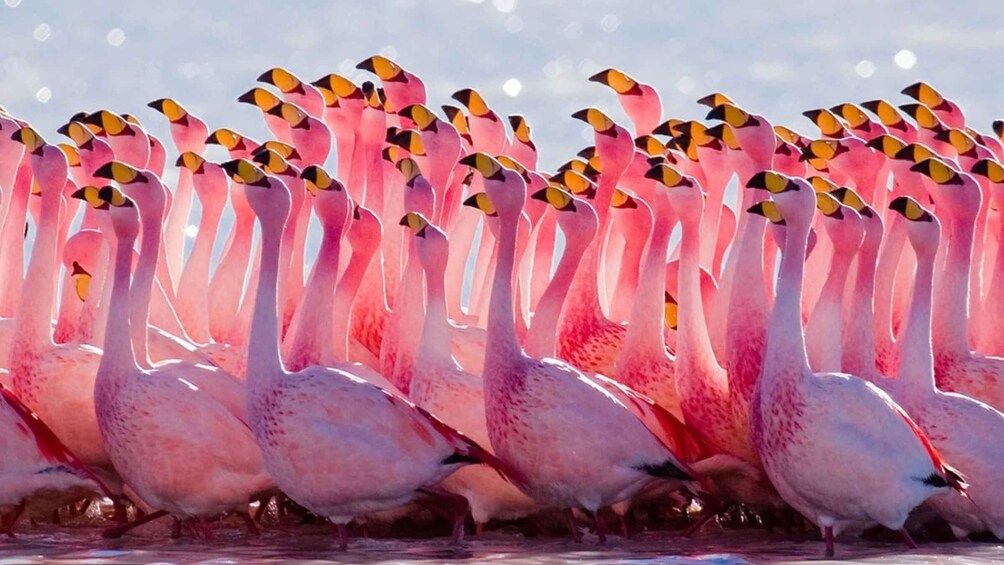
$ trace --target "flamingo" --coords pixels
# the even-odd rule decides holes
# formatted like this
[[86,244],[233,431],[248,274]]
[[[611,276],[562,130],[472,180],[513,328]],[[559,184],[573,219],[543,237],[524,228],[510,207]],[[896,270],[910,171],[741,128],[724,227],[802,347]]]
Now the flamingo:
[[[456,428],[475,441],[487,445],[489,440],[485,411],[483,380],[481,376],[463,371],[450,354],[450,337],[451,331],[445,309],[444,278],[446,259],[449,253],[449,242],[446,235],[418,213],[412,211],[400,221],[414,233],[416,254],[425,274],[426,292],[426,309],[418,351],[412,371],[409,396],[416,404],[440,416],[444,422]],[[470,467],[457,471],[441,484],[447,490],[464,496],[469,502],[478,533],[491,518],[511,519],[525,516],[536,509],[535,503],[515,486],[507,482],[491,469],[480,467]]]
[[828,558],[834,554],[834,535],[856,522],[877,523],[894,530],[900,530],[906,544],[912,547],[914,543],[902,528],[909,512],[933,495],[950,488],[965,491],[963,478],[945,464],[922,431],[886,393],[859,378],[843,373],[813,373],[809,368],[801,326],[801,280],[810,224],[817,199],[809,183],[802,179],[785,177],[769,170],[753,176],[746,186],[769,191],[787,226],[774,309],[770,321],[762,378],[758,384],[753,416],[756,446],[767,474],[783,499],[822,530]]
[[[179,370],[176,364],[166,364],[150,369],[141,368],[137,363],[133,348],[129,280],[133,248],[140,224],[135,202],[108,187],[100,195],[107,204],[117,241],[111,307],[105,334],[105,352],[98,367],[94,395],[98,423],[111,460],[134,494],[156,512],[140,519],[137,524],[168,513],[178,518],[195,521],[205,530],[204,518],[235,510],[245,512],[251,496],[271,488],[271,481],[263,470],[261,457],[248,426],[216,399],[189,381],[190,371]],[[117,535],[135,523],[114,528],[105,535]],[[164,411],[147,409],[150,405],[162,407]]]
[[[995,257],[993,257],[993,269],[984,300],[984,321],[975,341],[976,350],[986,354],[998,356],[1004,355],[1004,341],[998,332],[994,331],[994,322],[998,313],[1004,311],[1004,278],[1001,274],[1004,269],[1004,260],[1000,259],[1004,251],[1004,245],[1000,244],[1004,240],[998,231],[998,240]],[[990,186],[990,195],[998,210],[1002,210],[1002,197],[1004,197],[1004,167],[997,161],[993,159],[982,159],[973,165],[971,169],[972,174],[986,178]],[[1002,222],[999,231],[1004,226]]]
[[416,75],[406,70],[395,62],[381,55],[375,55],[356,64],[356,68],[369,71],[377,75],[383,83],[393,110],[397,111],[414,104],[426,104],[426,88],[422,80]]
[[[337,527],[342,549],[347,545],[345,525],[356,516],[397,507],[413,499],[417,494],[435,492],[434,486],[463,465],[488,461],[503,465],[483,448],[429,414],[404,400],[343,371],[314,365],[294,374],[285,371],[280,357],[276,298],[282,228],[290,212],[289,192],[279,179],[267,175],[248,160],[224,162],[223,166],[231,175],[241,177],[261,228],[263,247],[251,334],[247,381],[250,424],[269,473],[283,492],[316,514],[328,517]],[[455,527],[455,535],[458,539],[463,529]]]
[[281,67],[275,67],[261,74],[256,80],[274,86],[280,90],[287,101],[299,106],[310,115],[317,117],[324,116],[326,104],[320,90],[312,84],[304,82],[292,73]]
[[953,101],[946,98],[929,84],[922,81],[906,87],[900,92],[925,105],[935,112],[944,123],[950,127],[961,128],[966,125],[965,115],[960,107]]
[[1003,475],[1000,470],[1004,454],[995,444],[983,442],[977,439],[1004,429],[1004,414],[972,397],[940,391],[936,386],[931,339],[932,300],[935,257],[940,239],[941,225],[937,217],[907,195],[894,199],[890,206],[905,220],[911,245],[917,255],[917,273],[908,316],[901,338],[902,352],[897,378],[890,388],[896,399],[916,420],[938,450],[961,467],[971,483],[965,498],[953,492],[931,497],[930,503],[950,524],[956,536],[963,537],[971,532],[988,530],[998,536],[1004,529],[1004,518],[1001,514],[1004,503],[1001,499]]
[[[593,380],[570,365],[554,359],[527,357],[516,339],[512,293],[512,275],[515,264],[517,225],[526,197],[525,180],[516,172],[502,167],[494,158],[481,152],[464,157],[460,162],[475,169],[484,179],[486,193],[498,216],[500,227],[498,266],[492,287],[484,379],[488,433],[496,453],[523,475],[522,489],[539,503],[560,508],[582,508],[594,513],[600,541],[605,540],[605,526],[595,511],[604,506],[626,500],[656,478],[678,482],[694,480],[694,475],[631,412]],[[475,202],[482,206],[484,198]]]
[[633,123],[636,136],[647,135],[658,125],[662,115],[662,105],[660,96],[653,86],[645,83],[641,83],[629,75],[615,68],[609,68],[591,76],[589,80],[609,87],[617,93],[620,104]]
[[63,265],[66,271],[66,276],[63,280],[63,290],[59,304],[59,311],[52,339],[57,343],[77,342],[82,343],[92,343],[98,300],[94,299],[87,301],[88,295],[93,292],[93,296],[99,295],[104,283],[104,274],[100,268],[108,259],[104,244],[104,237],[100,231],[95,229],[82,229],[65,241],[62,256]]

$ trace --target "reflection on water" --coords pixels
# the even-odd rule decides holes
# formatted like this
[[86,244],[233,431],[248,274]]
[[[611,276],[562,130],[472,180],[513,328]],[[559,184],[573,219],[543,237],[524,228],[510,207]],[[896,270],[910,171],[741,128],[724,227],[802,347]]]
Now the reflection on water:
[[[607,546],[597,546],[593,536],[580,545],[563,539],[528,539],[513,533],[490,532],[482,538],[465,542],[461,547],[451,547],[446,539],[422,540],[353,539],[348,553],[339,553],[329,529],[317,526],[273,527],[254,539],[235,527],[218,527],[214,542],[169,539],[167,522],[148,526],[120,540],[104,540],[95,526],[25,527],[15,540],[0,540],[0,565],[29,563],[273,563],[295,561],[313,563],[532,563],[645,563],[702,564],[820,562],[822,543],[768,532],[709,529],[692,539],[684,539],[674,532],[640,534],[631,541],[612,536]],[[901,545],[877,543],[851,539],[838,542],[837,551],[840,558],[854,562],[899,564],[916,563],[960,564],[1000,563],[1004,558],[1004,545],[975,543],[925,544],[908,553]]]

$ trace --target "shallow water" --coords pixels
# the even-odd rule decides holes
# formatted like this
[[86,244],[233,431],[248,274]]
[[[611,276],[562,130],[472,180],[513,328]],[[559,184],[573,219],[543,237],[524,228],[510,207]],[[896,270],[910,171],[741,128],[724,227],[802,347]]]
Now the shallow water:
[[[25,527],[15,540],[0,540],[0,565],[30,563],[275,563],[291,561],[309,563],[582,563],[676,564],[791,563],[809,562],[822,563],[822,543],[758,530],[718,530],[710,528],[691,539],[681,538],[678,532],[643,533],[628,541],[613,535],[606,546],[597,546],[595,537],[587,535],[583,544],[561,539],[528,539],[515,533],[489,532],[480,539],[469,539],[455,548],[444,538],[428,540],[384,539],[352,539],[348,553],[340,553],[328,528],[316,526],[285,526],[269,528],[257,539],[232,526],[216,528],[213,542],[168,539],[167,523],[147,526],[119,540],[103,540],[97,526]],[[907,551],[900,544],[871,542],[851,538],[838,540],[837,553],[841,560],[862,563],[972,564],[997,563],[1004,560],[1004,545],[981,543],[922,544],[917,550]]]

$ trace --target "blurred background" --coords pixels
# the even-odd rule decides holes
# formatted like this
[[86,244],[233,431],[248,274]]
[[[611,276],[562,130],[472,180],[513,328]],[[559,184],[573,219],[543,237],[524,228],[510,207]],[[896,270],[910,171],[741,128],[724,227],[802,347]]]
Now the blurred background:
[[118,0],[95,3],[31,0],[0,0],[0,104],[56,141],[55,129],[76,111],[105,108],[134,114],[170,146],[166,119],[144,105],[152,99],[173,96],[212,127],[229,126],[260,139],[268,137],[258,109],[234,101],[269,66],[283,65],[307,81],[335,71],[358,81],[375,78],[354,68],[358,61],[379,52],[425,78],[432,108],[439,108],[457,88],[476,87],[499,114],[522,113],[529,119],[544,168],[555,166],[592,141],[592,133],[568,115],[586,105],[597,105],[624,121],[612,91],[585,79],[600,69],[613,65],[659,88],[668,117],[703,118],[707,110],[694,100],[718,89],[745,107],[811,135],[816,129],[800,113],[805,109],[879,97],[905,102],[899,90],[917,80],[925,79],[964,107],[971,125],[988,131],[991,119],[1004,117],[1004,67],[997,62],[1004,45],[1004,11],[996,0],[951,3],[934,0],[843,1],[837,2],[777,1],[768,4],[709,0],[694,3],[593,0],[406,0],[262,2],[211,2],[188,0],[158,3]]

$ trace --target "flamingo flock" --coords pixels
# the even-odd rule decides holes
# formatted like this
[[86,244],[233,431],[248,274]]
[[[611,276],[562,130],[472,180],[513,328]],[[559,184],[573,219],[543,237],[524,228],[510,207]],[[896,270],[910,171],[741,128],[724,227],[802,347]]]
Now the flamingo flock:
[[[903,90],[911,104],[876,100],[805,111],[819,135],[811,138],[750,112],[719,92],[703,98],[708,122],[665,119],[658,91],[615,68],[589,78],[613,90],[632,127],[618,124],[597,107],[573,113],[595,132],[595,143],[553,172],[540,171],[530,126],[522,115],[501,117],[475,89],[458,90],[440,113],[429,107],[423,80],[389,59],[376,55],[357,65],[380,79],[358,85],[335,73],[308,84],[284,68],[269,69],[238,101],[256,107],[274,139],[258,142],[230,128],[213,129],[172,98],[148,104],[169,121],[173,152],[134,117],[104,109],[76,114],[57,131],[72,143],[51,144],[31,124],[0,109],[0,363],[0,531],[11,536],[20,517],[108,497],[117,509],[108,537],[166,515],[198,537],[211,537],[210,521],[235,513],[257,530],[251,510],[277,497],[334,524],[343,549],[351,521],[395,520],[427,507],[449,518],[459,542],[469,515],[478,534],[492,521],[518,519],[546,509],[563,511],[577,541],[585,517],[603,543],[610,511],[624,524],[635,505],[687,506],[697,499],[707,520],[735,504],[763,516],[790,508],[819,529],[831,556],[836,535],[880,525],[898,533],[910,548],[921,505],[962,537],[983,531],[1004,538],[1004,449],[992,439],[1004,434],[1004,251],[1004,124],[985,135],[968,125],[962,109],[923,81]],[[190,253],[183,252],[195,200],[201,213]],[[306,257],[312,221],[321,230],[318,254]],[[230,160],[208,161],[208,145],[223,146]],[[29,218],[36,234],[28,251],[22,241]],[[163,182],[169,166],[178,167],[176,186]],[[228,205],[234,222],[219,234]]]

